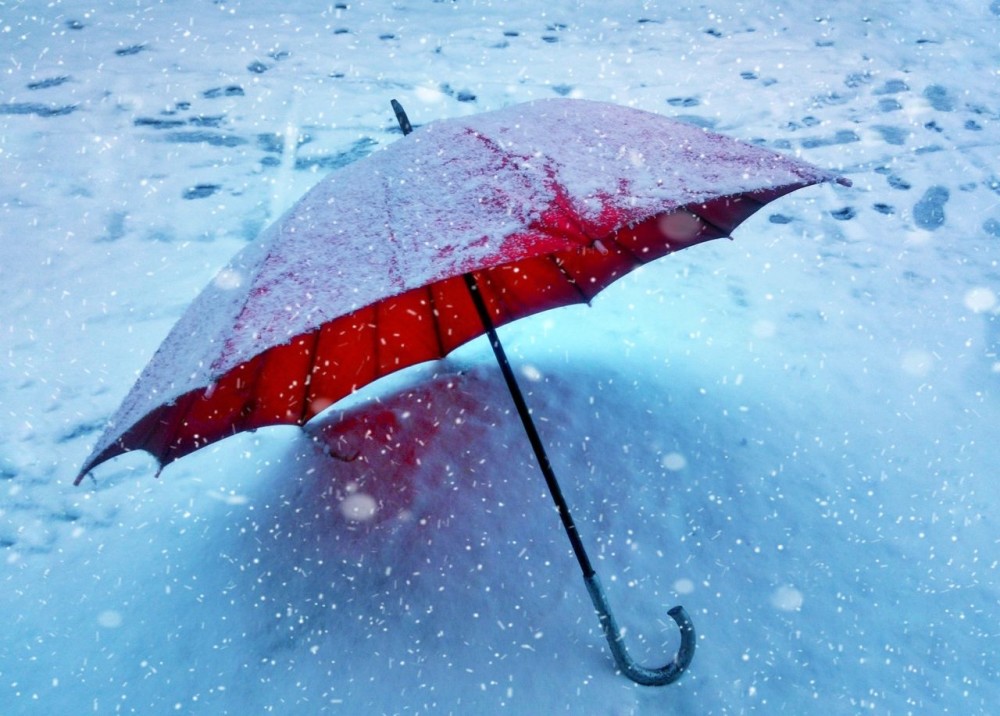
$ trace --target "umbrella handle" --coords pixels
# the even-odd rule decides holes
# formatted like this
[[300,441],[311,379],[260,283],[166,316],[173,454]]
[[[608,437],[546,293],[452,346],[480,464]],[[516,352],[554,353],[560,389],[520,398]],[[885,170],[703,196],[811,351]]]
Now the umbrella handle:
[[696,645],[696,638],[694,626],[683,606],[676,606],[669,610],[668,614],[680,628],[681,636],[681,644],[673,661],[663,667],[651,668],[637,664],[630,655],[624,645],[623,636],[611,609],[602,585],[596,572],[584,577],[585,583],[599,617],[601,625],[618,669],[631,680],[642,685],[655,686],[667,685],[677,680],[687,668],[693,659]]

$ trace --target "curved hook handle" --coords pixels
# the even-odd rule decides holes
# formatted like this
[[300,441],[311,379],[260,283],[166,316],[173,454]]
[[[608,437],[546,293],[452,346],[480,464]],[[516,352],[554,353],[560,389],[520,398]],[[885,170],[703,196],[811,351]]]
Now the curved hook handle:
[[681,644],[672,662],[662,667],[652,668],[641,666],[634,661],[625,648],[620,631],[597,574],[593,573],[584,579],[594,605],[599,615],[601,625],[618,669],[626,676],[635,682],[643,685],[660,686],[669,684],[677,680],[687,668],[693,659],[696,644],[695,629],[688,615],[682,606],[676,606],[669,610],[668,614],[680,628],[681,636]]

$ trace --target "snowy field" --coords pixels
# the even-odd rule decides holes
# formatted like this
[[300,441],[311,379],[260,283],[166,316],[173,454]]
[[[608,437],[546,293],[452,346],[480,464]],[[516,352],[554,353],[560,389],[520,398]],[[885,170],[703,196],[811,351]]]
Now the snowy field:
[[[1000,447],[1000,1],[739,3],[511,1],[53,2],[0,2],[0,610],[0,713],[384,714],[991,714],[1000,702]],[[683,603],[699,631],[698,651],[689,672],[669,688],[639,687],[616,674],[575,563],[485,341],[373,386],[301,429],[273,428],[223,441],[157,471],[149,456],[127,455],[101,467],[77,489],[71,483],[102,428],[183,309],[227,260],[325,174],[401,138],[388,102],[399,98],[416,124],[555,95],[610,101],[672,116],[839,171],[855,185],[811,187],[772,203],[725,240],[691,248],[637,271],[585,306],[545,313],[502,330],[582,532],[639,662],[664,662],[678,646],[667,609]],[[323,443],[363,457],[346,464],[322,455]]]

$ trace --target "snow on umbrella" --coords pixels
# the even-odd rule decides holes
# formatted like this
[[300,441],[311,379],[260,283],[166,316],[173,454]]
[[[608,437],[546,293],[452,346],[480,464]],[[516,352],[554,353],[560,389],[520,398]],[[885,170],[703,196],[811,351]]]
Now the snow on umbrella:
[[472,339],[487,333],[563,521],[618,667],[630,678],[644,684],[668,684],[683,672],[694,653],[694,628],[681,606],[668,612],[681,629],[681,648],[671,664],[656,670],[636,665],[626,653],[603,591],[588,558],[494,327],[557,306],[590,301],[601,289],[639,265],[700,242],[723,237],[768,202],[801,187],[840,179],[811,165],[648,112],[592,101],[550,98],[466,118],[436,121],[413,131],[400,105],[392,102],[406,138],[329,175],[224,268],[181,317],[108,424],[76,478],[76,485],[98,464],[133,449],[148,451],[163,465],[234,433],[277,424],[304,424],[338,400],[381,377],[414,364],[440,358]]

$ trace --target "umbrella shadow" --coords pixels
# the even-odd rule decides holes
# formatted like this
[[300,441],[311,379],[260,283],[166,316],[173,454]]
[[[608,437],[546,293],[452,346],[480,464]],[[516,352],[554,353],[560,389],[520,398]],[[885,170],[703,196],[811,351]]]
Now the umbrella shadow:
[[[276,506],[254,531],[270,539],[254,537],[251,543],[268,583],[259,587],[272,601],[293,605],[297,629],[280,628],[273,635],[271,649],[336,640],[340,649],[371,651],[373,639],[391,653],[402,628],[414,644],[433,644],[435,648],[418,650],[425,660],[467,650],[470,623],[500,624],[506,654],[525,653],[543,631],[559,621],[574,625],[560,634],[558,647],[548,642],[543,650],[569,658],[571,653],[589,671],[607,670],[605,647],[597,623],[589,624],[590,604],[580,586],[578,571],[499,373],[491,365],[460,371],[460,367],[345,411],[333,411],[310,423],[302,440],[295,441],[278,467],[283,475],[264,478],[275,494],[256,501]],[[635,602],[623,611],[623,624],[635,623],[638,653],[660,658],[675,648],[676,629],[665,623],[666,611],[676,600],[670,576],[681,563],[675,546],[685,531],[685,502],[665,495],[664,470],[657,456],[667,447],[634,419],[667,396],[648,395],[645,402],[599,397],[615,372],[602,362],[566,367],[535,363],[527,392],[553,450],[553,462],[567,476],[566,491],[611,590]],[[594,432],[594,421],[604,414],[619,426],[614,431]],[[637,442],[629,449],[607,443],[628,435]],[[658,535],[654,545],[635,533]],[[626,415],[606,415],[624,406]]]
[[274,486],[272,496],[258,495],[256,502],[274,506],[254,531],[272,538],[247,540],[268,577],[261,589],[273,599],[293,604],[303,628],[276,632],[274,645],[279,647],[324,639],[335,632],[337,639],[370,651],[372,639],[404,628],[414,642],[443,644],[462,639],[462,624],[478,620],[506,624],[522,643],[538,618],[564,601],[574,564],[552,556],[565,552],[557,520],[538,530],[539,516],[552,512],[528,452],[512,459],[508,435],[524,440],[505,425],[516,418],[493,406],[503,398],[503,384],[476,371],[449,373],[347,411],[333,412],[311,424],[280,461],[281,476],[265,478],[260,484]]

